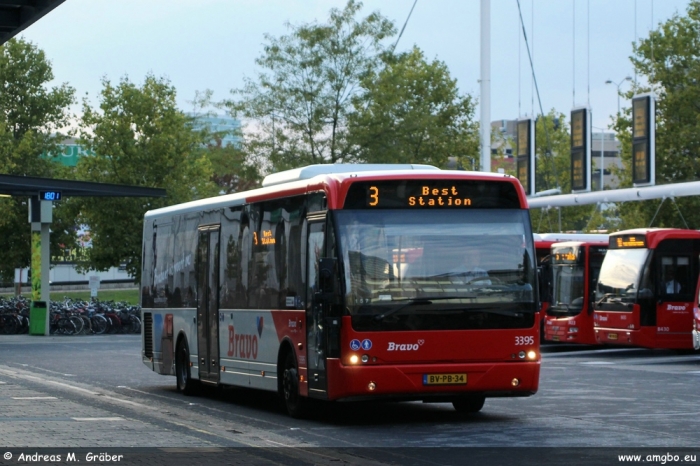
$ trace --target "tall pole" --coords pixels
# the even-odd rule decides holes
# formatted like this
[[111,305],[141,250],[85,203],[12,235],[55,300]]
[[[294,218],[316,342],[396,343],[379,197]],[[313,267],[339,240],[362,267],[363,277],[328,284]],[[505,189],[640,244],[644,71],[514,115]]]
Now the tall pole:
[[604,190],[604,155],[605,135],[604,131],[601,127],[601,153],[600,157],[601,161],[600,176],[600,191]]
[[481,77],[480,82],[480,102],[481,118],[480,122],[481,136],[481,171],[487,172],[491,172],[491,145],[490,100],[490,0],[481,0],[481,40],[480,73]]

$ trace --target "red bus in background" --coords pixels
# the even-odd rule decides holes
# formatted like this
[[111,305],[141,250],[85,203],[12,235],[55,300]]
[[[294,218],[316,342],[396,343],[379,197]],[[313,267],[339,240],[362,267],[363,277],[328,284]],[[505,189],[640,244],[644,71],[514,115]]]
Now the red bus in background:
[[699,277],[694,304],[693,313],[692,330],[692,334],[693,348],[696,350],[700,350],[700,279]]
[[597,342],[612,345],[622,345],[652,348],[689,349],[693,347],[692,334],[693,310],[696,304],[700,247],[700,231],[685,229],[635,229],[610,234],[609,248],[602,265],[597,287],[594,314],[595,336]]
[[541,327],[541,335],[544,339],[544,332],[545,316],[552,300],[552,277],[551,262],[550,258],[551,254],[551,247],[556,243],[568,241],[588,241],[607,242],[609,236],[605,234],[569,233],[535,233],[533,235],[536,253],[538,270],[538,278],[540,301]]
[[571,241],[553,244],[551,248],[550,264],[552,279],[551,300],[544,317],[544,339],[548,341],[588,344],[597,344],[594,333],[593,307],[595,288],[608,245],[607,237],[604,241]]
[[537,393],[540,373],[538,293],[534,246],[527,200],[518,178],[481,172],[445,171],[426,166],[356,165],[334,164],[305,167],[267,176],[262,188],[149,211],[144,217],[142,291],[142,362],[156,373],[175,376],[178,390],[192,395],[200,385],[250,387],[277,393],[290,416],[301,417],[308,411],[308,398],[331,401],[380,400],[450,402],[459,413],[479,412],[487,397],[529,396]]

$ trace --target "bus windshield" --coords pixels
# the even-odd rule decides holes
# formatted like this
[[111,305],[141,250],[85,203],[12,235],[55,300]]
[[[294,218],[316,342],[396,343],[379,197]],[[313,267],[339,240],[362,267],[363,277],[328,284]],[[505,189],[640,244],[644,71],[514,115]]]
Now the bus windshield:
[[521,328],[532,324],[536,308],[534,250],[527,211],[512,209],[474,210],[465,211],[409,210],[344,210],[335,212],[345,288],[346,311],[353,316],[353,324],[357,330],[487,328]]
[[576,264],[578,265],[557,265],[552,267],[553,281],[553,298],[551,307],[547,313],[566,314],[576,315],[583,309],[585,286],[584,280],[585,274],[585,266]]
[[643,269],[649,254],[649,249],[610,249],[607,253],[605,259],[601,268],[596,293],[596,301],[603,299],[607,301],[634,302],[637,297],[638,287],[640,282]]

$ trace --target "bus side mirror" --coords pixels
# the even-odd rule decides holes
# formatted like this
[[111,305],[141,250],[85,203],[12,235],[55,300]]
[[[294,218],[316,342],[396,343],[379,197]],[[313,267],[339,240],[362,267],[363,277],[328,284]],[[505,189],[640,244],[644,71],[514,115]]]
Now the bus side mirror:
[[337,272],[337,260],[334,258],[319,258],[319,291],[324,294],[336,294]]

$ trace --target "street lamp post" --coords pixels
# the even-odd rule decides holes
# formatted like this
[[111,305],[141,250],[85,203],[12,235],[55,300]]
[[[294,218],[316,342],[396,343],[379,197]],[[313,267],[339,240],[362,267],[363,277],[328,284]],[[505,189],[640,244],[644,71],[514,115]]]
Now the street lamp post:
[[626,77],[622,79],[619,83],[615,83],[614,81],[610,80],[605,81],[606,84],[612,84],[616,85],[617,89],[617,112],[619,115],[620,111],[620,86],[626,81],[631,81],[633,77],[627,76]]
[[601,162],[600,173],[600,191],[604,190],[604,157],[605,137],[604,128],[593,127],[601,130],[601,145],[600,158]]

